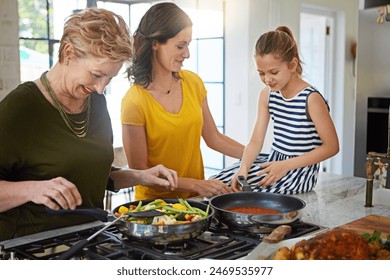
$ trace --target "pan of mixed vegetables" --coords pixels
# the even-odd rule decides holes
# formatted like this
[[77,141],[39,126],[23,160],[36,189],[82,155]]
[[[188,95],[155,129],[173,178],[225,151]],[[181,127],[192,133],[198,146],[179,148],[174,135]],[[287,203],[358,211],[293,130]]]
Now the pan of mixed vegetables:
[[[209,227],[214,211],[209,205],[201,202],[177,198],[179,199],[166,199],[144,200],[136,201],[117,206],[113,211],[113,215],[118,216],[123,215],[123,219],[119,220],[117,227],[120,232],[131,239],[136,239],[144,241],[152,242],[156,244],[166,244],[184,241],[196,237],[205,231]],[[163,214],[150,217],[143,217],[142,212],[151,210],[156,211],[163,212]],[[132,213],[139,213],[139,215],[127,215]]]

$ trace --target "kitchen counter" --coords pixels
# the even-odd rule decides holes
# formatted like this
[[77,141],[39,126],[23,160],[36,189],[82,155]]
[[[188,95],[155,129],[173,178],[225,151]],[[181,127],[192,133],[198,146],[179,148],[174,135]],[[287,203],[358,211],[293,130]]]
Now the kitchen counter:
[[[306,201],[307,205],[302,212],[302,219],[303,221],[331,228],[336,227],[371,214],[375,214],[383,216],[390,216],[390,206],[374,204],[374,207],[365,207],[365,196],[366,178],[351,177],[326,173],[320,173],[317,185],[312,192],[302,194],[294,195]],[[374,180],[374,188],[377,188],[377,184]]]
[[[390,206],[381,205],[377,204],[370,208],[365,207],[365,197],[366,179],[363,178],[339,175],[320,172],[318,182],[314,190],[308,193],[293,195],[304,200],[307,204],[302,213],[302,221],[330,228],[336,227],[371,214],[375,214],[383,216],[390,216]],[[134,199],[134,192],[129,189],[125,192],[121,191],[117,193],[112,193],[112,209],[116,206],[130,201]],[[374,188],[378,188],[379,182],[374,181]],[[203,200],[203,198],[196,198],[196,200]]]
[[[358,231],[367,232],[372,229],[378,229],[385,234],[390,233],[390,197],[387,202],[387,206],[376,204],[371,208],[364,207],[365,201],[365,178],[350,177],[321,173],[316,188],[311,192],[294,196],[302,198],[307,204],[302,211],[302,221],[321,226],[318,230],[309,234],[321,232],[329,228],[341,226]],[[213,226],[201,236],[201,240],[189,240],[184,247],[170,247],[162,246],[165,250],[158,250],[154,243],[122,238],[116,234],[116,226],[101,233],[88,248],[79,252],[75,259],[154,259],[200,259],[204,258],[219,259],[239,259],[246,256],[259,243],[258,236],[248,235],[243,232],[232,232],[226,235],[226,229]],[[64,244],[73,244],[93,234],[101,224],[100,221],[98,225],[94,222],[76,226],[58,229],[5,241],[0,243],[0,260],[5,259],[54,259],[58,257],[58,253],[64,251]],[[129,189],[124,192],[115,194],[116,201],[111,205],[116,206],[133,199],[133,192]],[[35,249],[44,246],[45,252]],[[390,189],[385,191],[390,193]],[[377,189],[381,191],[385,189]]]

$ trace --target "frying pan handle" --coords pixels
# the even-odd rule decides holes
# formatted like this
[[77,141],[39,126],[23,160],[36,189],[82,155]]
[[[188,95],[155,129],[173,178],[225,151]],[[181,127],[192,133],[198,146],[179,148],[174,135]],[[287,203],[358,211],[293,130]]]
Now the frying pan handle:
[[73,210],[59,209],[61,210],[54,210],[48,207],[45,207],[45,210],[48,214],[56,216],[71,215],[85,215],[96,218],[96,219],[101,221],[103,222],[107,222],[108,220],[108,212],[100,208],[77,208]]
[[237,180],[238,182],[241,186],[243,191],[246,192],[251,192],[252,190],[251,186],[249,184],[246,180],[246,179],[243,175],[239,175]]
[[81,240],[69,249],[60,255],[57,259],[58,260],[67,260],[69,259],[75,254],[83,248],[89,243],[89,240],[87,239],[83,239]]

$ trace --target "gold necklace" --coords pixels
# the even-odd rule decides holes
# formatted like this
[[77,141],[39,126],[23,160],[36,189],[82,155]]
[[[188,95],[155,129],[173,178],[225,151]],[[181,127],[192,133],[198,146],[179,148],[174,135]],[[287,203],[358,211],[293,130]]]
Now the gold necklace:
[[90,111],[90,105],[91,101],[90,100],[90,96],[87,97],[87,110],[85,119],[81,121],[77,121],[72,119],[65,111],[50,86],[46,76],[47,71],[42,74],[40,79],[45,88],[48,92],[51,97],[54,101],[59,112],[63,120],[67,126],[72,132],[75,136],[82,138],[86,136],[89,123]]

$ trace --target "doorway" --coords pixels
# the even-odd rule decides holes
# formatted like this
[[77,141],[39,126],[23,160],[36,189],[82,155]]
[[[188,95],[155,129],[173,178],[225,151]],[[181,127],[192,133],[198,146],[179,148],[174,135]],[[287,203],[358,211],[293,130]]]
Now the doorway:
[[[300,17],[300,31],[299,42],[301,54],[301,58],[303,62],[303,79],[312,85],[316,87],[323,96],[332,109],[334,102],[334,79],[333,81],[334,55],[335,21],[335,15],[330,12],[310,7],[302,7]],[[333,171],[332,160],[331,158],[321,163],[321,171],[326,172]],[[335,120],[335,118],[330,110],[333,120]]]

